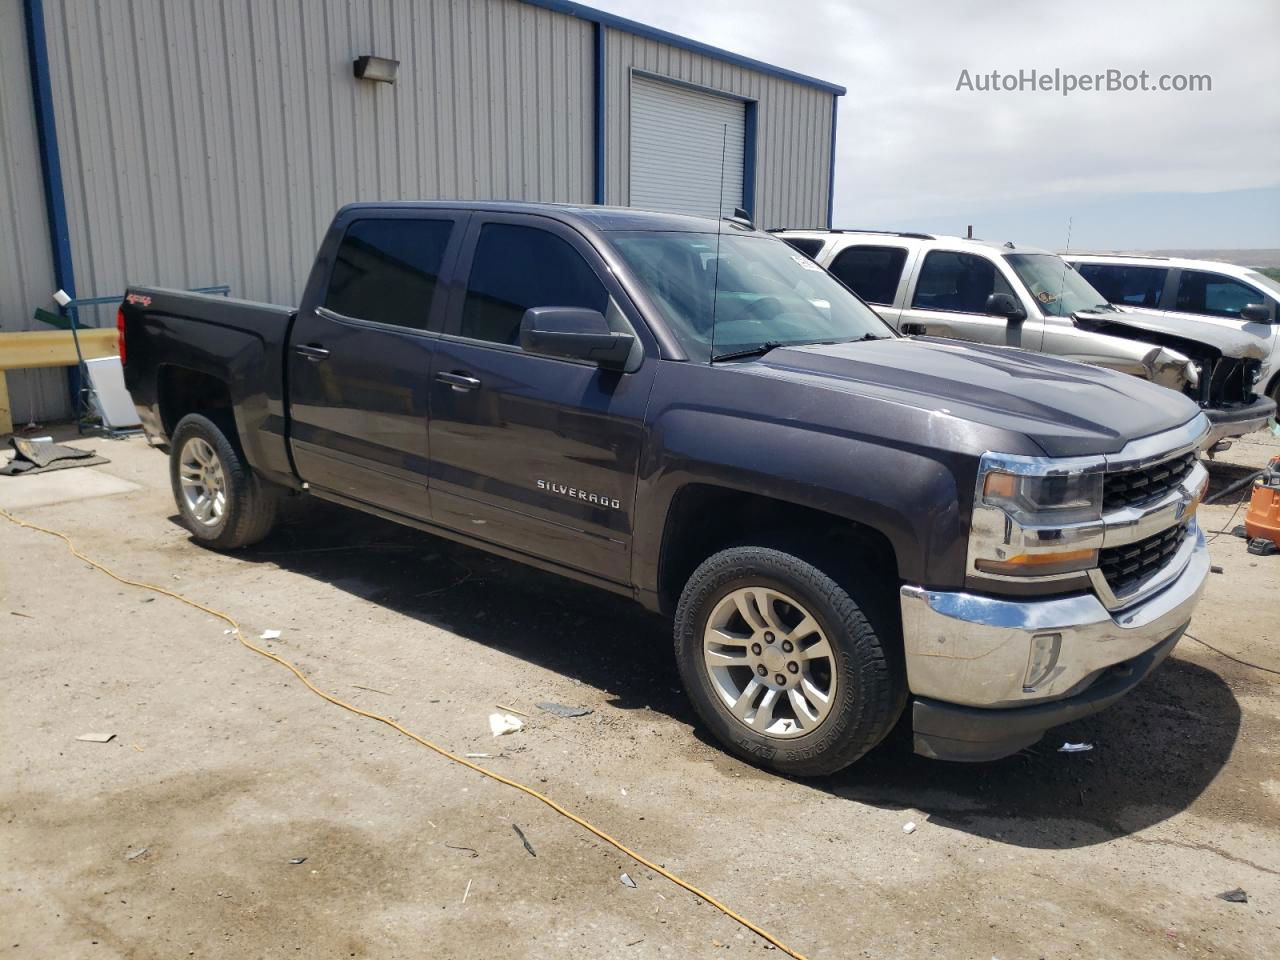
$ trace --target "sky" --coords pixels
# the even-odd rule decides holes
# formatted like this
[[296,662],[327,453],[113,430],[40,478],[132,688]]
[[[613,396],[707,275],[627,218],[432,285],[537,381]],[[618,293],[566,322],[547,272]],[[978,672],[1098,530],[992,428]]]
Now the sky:
[[[830,0],[595,0],[601,9],[849,88],[838,109],[835,225],[957,233],[972,223],[978,236],[1063,250],[1070,230],[1071,249],[1280,248],[1280,0],[1218,0],[1214,2],[1122,0],[1027,3]],[[1053,70],[1079,74],[1149,72],[1152,84],[1163,74],[1208,74],[1212,90],[1200,92],[1057,92],[957,90],[965,70],[974,87],[980,74]]]

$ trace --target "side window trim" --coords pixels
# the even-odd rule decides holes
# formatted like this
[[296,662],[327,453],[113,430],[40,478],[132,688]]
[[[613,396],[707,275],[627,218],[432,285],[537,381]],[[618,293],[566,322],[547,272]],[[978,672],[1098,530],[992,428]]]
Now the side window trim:
[[1174,312],[1190,313],[1197,316],[1215,317],[1227,320],[1240,320],[1239,313],[1233,314],[1226,311],[1216,311],[1210,310],[1206,301],[1203,311],[1183,310],[1178,309],[1177,298],[1177,292],[1181,286],[1181,277],[1188,274],[1199,274],[1207,278],[1207,283],[1216,281],[1244,288],[1257,295],[1258,299],[1247,301],[1266,304],[1268,298],[1252,284],[1242,279],[1208,269],[1198,268],[1184,268],[1179,271],[1178,285],[1174,289],[1174,296],[1173,306]]
[[839,248],[831,257],[825,269],[857,294],[856,290],[835,274],[834,268],[838,262],[846,253],[857,250],[889,250],[902,252],[903,258],[893,289],[893,294],[888,302],[866,300],[867,305],[885,307],[893,307],[901,290],[903,280],[908,274],[911,267],[912,249],[906,245],[889,243],[852,243]]
[[[454,264],[440,334],[445,339],[480,347],[524,354],[520,346],[465,336],[460,332],[469,279],[483,225],[498,223],[544,230],[566,241],[584,260],[604,289],[610,300],[641,344],[646,355],[656,354],[656,342],[631,299],[615,278],[607,263],[589,240],[571,226],[554,218],[535,215],[495,212],[473,213],[462,235]],[[583,361],[538,356],[542,359],[578,364]]]
[[[913,276],[908,298],[904,300],[903,310],[912,310],[980,317],[991,316],[980,311],[965,310],[928,305],[916,305],[915,298],[919,282],[930,255],[948,253],[960,256],[973,257],[987,262],[991,267],[995,275],[1009,287],[1011,292],[1027,311],[1027,303],[1023,293],[1023,285],[1005,272],[1006,267],[1001,258],[988,257],[969,250],[957,250],[938,247],[923,251],[923,255],[919,257]],[[1042,314],[1037,303],[1034,316]],[[1034,315],[1029,310],[1028,316]]]
[[[326,319],[379,330],[419,336],[434,335],[440,333],[452,295],[453,274],[471,216],[467,211],[429,209],[362,207],[352,211],[330,227],[336,237],[327,253],[328,261],[315,291],[312,312]],[[453,227],[441,260],[436,289],[424,328],[405,326],[344,314],[324,306],[337,263],[337,254],[351,227],[362,221],[392,219],[450,221]]]

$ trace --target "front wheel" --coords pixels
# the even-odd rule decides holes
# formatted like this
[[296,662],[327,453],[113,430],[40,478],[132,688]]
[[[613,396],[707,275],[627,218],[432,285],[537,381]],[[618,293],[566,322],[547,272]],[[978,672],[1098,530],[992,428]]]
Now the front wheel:
[[275,523],[278,496],[253,473],[238,446],[216,421],[200,414],[189,414],[180,420],[172,435],[170,446],[170,471],[173,494],[184,523],[201,544],[218,549],[231,549],[252,544],[266,537]]
[[895,661],[850,594],[822,570],[794,555],[770,548],[743,546],[716,553],[697,568],[682,593],[675,619],[676,656],[684,684],[700,717],[729,750],[747,760],[792,776],[828,775],[852,763],[881,741],[894,725],[902,708],[904,683]]

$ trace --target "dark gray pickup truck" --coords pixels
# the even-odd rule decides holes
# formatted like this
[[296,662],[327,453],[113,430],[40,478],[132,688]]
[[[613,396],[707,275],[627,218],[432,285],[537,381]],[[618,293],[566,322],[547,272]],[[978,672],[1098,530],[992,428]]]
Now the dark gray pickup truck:
[[280,497],[308,493],[621,593],[673,617],[678,668],[701,719],[733,753],[790,774],[828,774],[870,751],[908,710],[917,753],[949,760],[996,759],[1036,742],[1047,728],[1102,709],[1132,688],[1168,654],[1188,624],[1209,566],[1194,514],[1208,479],[1197,453],[1208,423],[1190,399],[1122,374],[1007,348],[899,336],[858,298],[805,256],[747,224],[617,209],[505,203],[354,204],[340,210],[325,238],[298,309],[143,287],[131,287],[118,315],[126,379],[149,435],[168,445],[175,499],[196,540],[215,548],[240,548],[268,535]]

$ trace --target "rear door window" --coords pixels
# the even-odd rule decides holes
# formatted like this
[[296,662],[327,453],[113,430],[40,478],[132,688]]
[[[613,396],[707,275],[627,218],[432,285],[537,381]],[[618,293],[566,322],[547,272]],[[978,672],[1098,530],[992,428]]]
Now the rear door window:
[[985,314],[987,297],[996,292],[1013,295],[1013,290],[994,264],[986,258],[972,254],[949,251],[933,250],[928,253],[921,268],[911,306],[917,309]]
[[861,297],[866,302],[879,305],[893,305],[907,255],[906,248],[891,246],[853,246],[845,249],[836,256],[829,268],[830,272]]
[[343,316],[413,329],[426,329],[437,287],[442,264],[454,224],[452,219],[388,218],[357,220],[349,226],[338,248],[323,306]]
[[1242,308],[1249,304],[1266,302],[1263,294],[1250,286],[1224,275],[1202,271],[1183,270],[1179,282],[1175,308],[1179,311],[1230,317],[1238,317]]
[[1077,266],[1079,273],[1112,304],[1154,308],[1159,306],[1163,289],[1168,275],[1168,269],[1164,268],[1116,264],[1084,263]]
[[468,281],[459,334],[464,337],[504,344],[518,344],[521,321],[526,310],[535,307],[577,307],[606,312],[610,300],[606,288],[582,255],[561,237],[540,228],[502,223],[488,223],[481,226]]
[[781,239],[795,249],[812,259],[816,260],[825,243],[825,240],[814,238],[795,238],[783,236]]

